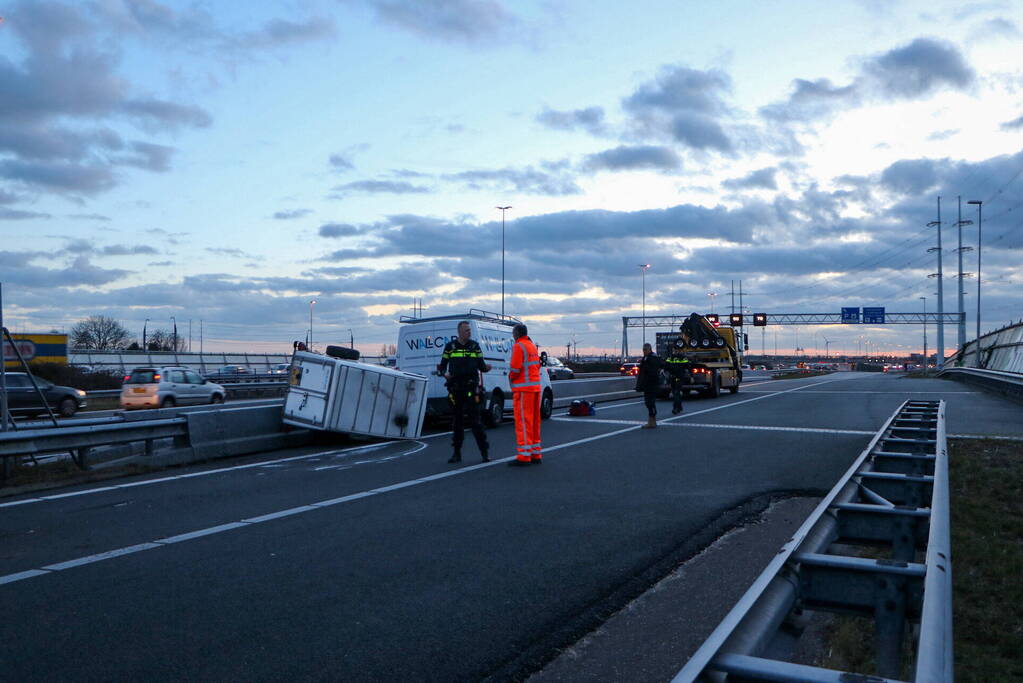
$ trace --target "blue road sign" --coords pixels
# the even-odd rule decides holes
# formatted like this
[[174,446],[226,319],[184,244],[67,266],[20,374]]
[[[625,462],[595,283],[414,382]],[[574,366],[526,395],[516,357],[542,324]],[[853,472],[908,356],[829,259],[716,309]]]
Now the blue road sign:
[[841,322],[844,324],[854,324],[860,322],[860,309],[857,307],[843,307],[841,310]]
[[885,324],[885,307],[863,307],[863,324]]

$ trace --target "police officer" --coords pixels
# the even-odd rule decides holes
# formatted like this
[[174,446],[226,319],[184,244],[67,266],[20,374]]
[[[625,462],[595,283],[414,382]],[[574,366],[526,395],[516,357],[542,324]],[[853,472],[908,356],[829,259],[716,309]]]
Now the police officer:
[[437,367],[438,373],[445,377],[453,412],[453,436],[452,441],[454,452],[448,463],[461,463],[461,449],[464,438],[464,422],[466,415],[484,463],[489,461],[488,453],[489,445],[480,420],[480,403],[482,399],[480,373],[491,371],[491,366],[485,363],[480,345],[470,338],[471,328],[469,321],[461,321],[457,328],[457,338],[450,341],[445,345],[440,362]]
[[681,337],[673,346],[671,355],[666,360],[666,365],[669,376],[669,381],[673,405],[672,414],[677,415],[683,412],[682,402],[683,386],[688,380],[691,363],[685,355],[685,348]]
[[645,405],[648,411],[648,422],[640,427],[644,429],[656,428],[656,402],[660,384],[660,371],[664,366],[664,362],[654,351],[650,343],[645,343],[643,347],[643,357],[640,363],[637,376],[636,391],[643,392]]

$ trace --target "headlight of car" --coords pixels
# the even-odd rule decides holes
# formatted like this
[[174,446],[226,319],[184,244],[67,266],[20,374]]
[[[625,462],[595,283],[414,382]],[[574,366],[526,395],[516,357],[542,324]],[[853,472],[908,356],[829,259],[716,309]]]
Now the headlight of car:
[[82,390],[75,390],[77,394],[81,397],[85,397],[86,396],[86,392]]

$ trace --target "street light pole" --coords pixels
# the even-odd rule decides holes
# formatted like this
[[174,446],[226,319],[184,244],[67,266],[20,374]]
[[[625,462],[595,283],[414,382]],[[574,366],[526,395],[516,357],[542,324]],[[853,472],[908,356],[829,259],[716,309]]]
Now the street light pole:
[[926,371],[928,366],[927,343],[927,330],[926,307],[926,297],[918,297],[923,303],[923,313],[924,317],[923,322],[923,370]]
[[347,328],[350,334],[350,348],[354,348],[354,336],[353,332],[351,328]]
[[978,200],[971,200],[966,203],[977,206],[978,212],[978,245],[977,250],[978,254],[977,267],[977,303],[976,326],[977,352],[977,367],[980,367],[980,348],[979,344],[981,321],[981,257],[982,235],[982,201]]
[[309,343],[308,348],[309,352],[313,352],[313,307],[316,302],[315,298],[309,302]]
[[645,299],[645,274],[650,265],[651,264],[639,264],[639,266],[642,270],[642,310],[643,320],[642,325],[643,330],[642,332],[643,342],[644,346],[646,343],[645,330],[646,326]]
[[502,212],[502,232],[501,249],[502,259],[501,280],[502,284],[501,297],[501,314],[504,315],[505,311],[505,211],[512,208],[512,206],[497,206],[496,208]]
[[176,353],[177,351],[177,333],[176,318],[173,316],[170,317],[173,323],[172,344],[172,351]]
[[146,318],[144,322],[143,332],[142,337],[142,347],[143,351],[148,351],[147,340],[147,324],[150,319]]

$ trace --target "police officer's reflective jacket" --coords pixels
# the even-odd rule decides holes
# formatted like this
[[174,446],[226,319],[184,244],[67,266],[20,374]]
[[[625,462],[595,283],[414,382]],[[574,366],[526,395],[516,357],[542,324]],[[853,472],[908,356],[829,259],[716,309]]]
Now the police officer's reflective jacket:
[[439,374],[443,375],[449,372],[452,376],[452,380],[455,384],[475,387],[479,382],[479,372],[486,372],[486,365],[480,345],[474,340],[470,339],[463,346],[457,338],[450,341],[445,345],[440,362],[437,367]]
[[685,379],[690,371],[692,365],[689,359],[683,356],[673,355],[666,358],[666,367],[671,379],[677,381]]

